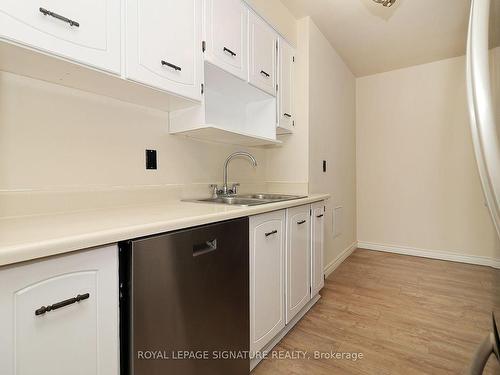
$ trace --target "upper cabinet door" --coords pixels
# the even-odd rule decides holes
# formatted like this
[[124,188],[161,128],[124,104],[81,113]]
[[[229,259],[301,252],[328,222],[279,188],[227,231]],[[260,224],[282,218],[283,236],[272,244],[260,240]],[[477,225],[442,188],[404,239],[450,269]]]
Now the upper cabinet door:
[[264,21],[249,10],[249,79],[249,83],[274,96],[276,95],[276,69],[277,33]]
[[286,285],[287,289],[286,296],[286,323],[289,323],[311,299],[310,278],[310,255],[311,251],[310,222],[310,205],[303,205],[305,206],[294,207],[287,210],[287,254],[286,269],[287,281]]
[[132,80],[186,97],[197,100],[201,100],[202,62],[201,37],[201,0],[150,0],[146,1],[134,0],[127,0],[126,17],[127,30],[126,77]]
[[0,37],[40,50],[114,73],[120,73],[120,54],[121,21],[120,0],[45,0],[41,2],[33,0],[1,0],[0,5]]
[[247,47],[248,39],[247,35],[248,15],[247,9],[240,0],[206,0],[205,5],[205,30],[206,44],[205,59],[215,65],[244,80],[247,80],[248,68]]
[[278,96],[279,100],[278,109],[279,113],[278,120],[278,133],[292,133],[295,119],[295,116],[293,102],[294,68],[295,52],[289,44],[282,40],[279,42],[279,65],[278,72],[279,76],[278,83]]
[[324,231],[325,209],[324,202],[319,202],[311,205],[312,210],[311,229],[312,244],[311,255],[311,296],[315,296],[324,286],[324,269],[323,265],[324,243]]

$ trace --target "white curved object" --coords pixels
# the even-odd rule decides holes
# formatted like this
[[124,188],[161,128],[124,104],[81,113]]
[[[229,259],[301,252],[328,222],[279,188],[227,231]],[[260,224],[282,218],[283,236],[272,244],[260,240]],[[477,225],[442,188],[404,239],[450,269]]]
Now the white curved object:
[[498,127],[495,120],[495,111],[492,94],[490,80],[489,53],[489,23],[491,0],[472,0],[467,47],[467,81],[468,101],[470,117],[470,123],[475,154],[486,202],[490,212],[499,237],[500,237],[500,146]]

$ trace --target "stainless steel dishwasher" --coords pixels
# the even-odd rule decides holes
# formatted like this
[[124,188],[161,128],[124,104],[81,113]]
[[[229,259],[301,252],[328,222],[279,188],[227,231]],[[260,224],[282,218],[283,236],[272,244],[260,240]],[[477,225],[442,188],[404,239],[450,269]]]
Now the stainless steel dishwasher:
[[120,243],[120,305],[121,375],[157,375],[161,374],[190,375],[207,374],[220,375],[237,375],[249,373],[249,360],[246,355],[249,349],[249,289],[248,218],[243,218]]

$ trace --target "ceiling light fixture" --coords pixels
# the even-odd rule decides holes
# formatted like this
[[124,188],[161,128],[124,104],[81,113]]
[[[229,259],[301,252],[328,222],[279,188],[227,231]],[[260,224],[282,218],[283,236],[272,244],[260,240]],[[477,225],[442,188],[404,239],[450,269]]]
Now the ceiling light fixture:
[[391,7],[397,1],[395,0],[372,0],[375,2],[379,4],[381,4],[385,7]]

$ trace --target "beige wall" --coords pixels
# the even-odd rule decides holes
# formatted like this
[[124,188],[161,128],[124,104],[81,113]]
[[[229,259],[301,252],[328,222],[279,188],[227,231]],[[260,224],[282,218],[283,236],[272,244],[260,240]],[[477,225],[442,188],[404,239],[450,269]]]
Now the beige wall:
[[277,137],[284,143],[280,147],[269,149],[267,153],[267,169],[266,180],[279,183],[284,182],[292,182],[302,184],[307,184],[309,180],[308,172],[309,162],[309,141],[309,93],[309,20],[306,18],[298,21],[297,25],[298,29],[298,37],[296,53],[296,58],[294,67],[295,71],[294,94],[295,120],[294,134],[290,135],[284,135]]
[[474,157],[468,121],[465,81],[465,59],[460,57],[361,78],[357,80],[357,154],[358,240],[386,246],[397,246],[475,256],[496,257],[500,254],[500,248],[484,202]]
[[[15,75],[0,72],[0,190],[38,189],[56,189],[73,188],[201,183],[212,183],[222,180],[222,166],[225,156],[241,147],[195,141],[182,137],[168,134],[168,114],[97,95]],[[235,160],[230,169],[230,178],[243,183],[248,182],[264,181],[266,165],[264,149],[251,149],[260,164],[255,169],[245,160]],[[156,149],[158,153],[158,171],[145,170],[144,149]]]
[[296,19],[289,10],[280,0],[245,0],[250,6],[264,18],[290,43],[295,46],[297,43],[297,34]]
[[[355,113],[356,109],[355,78],[349,69],[313,22],[309,20],[309,49],[310,53],[309,68],[309,174],[310,192],[315,193],[323,192],[330,193],[332,198],[328,201],[325,219],[325,266],[329,265],[356,241],[356,169]],[[342,218],[341,223],[337,223],[341,229],[341,234],[334,238],[332,220],[334,207],[342,207]],[[323,174],[322,165],[323,160],[327,160],[327,172]]]

